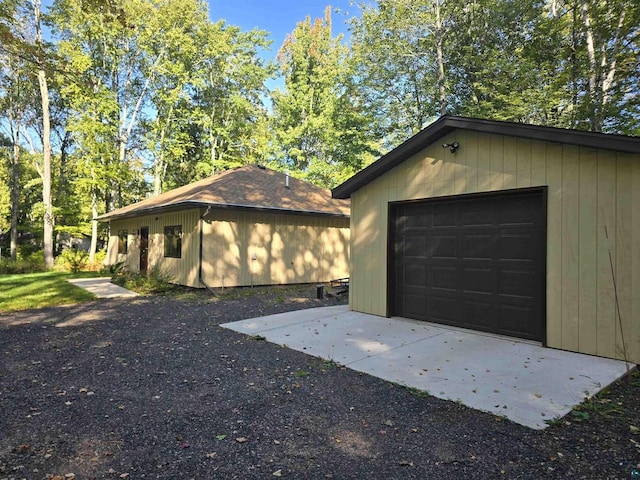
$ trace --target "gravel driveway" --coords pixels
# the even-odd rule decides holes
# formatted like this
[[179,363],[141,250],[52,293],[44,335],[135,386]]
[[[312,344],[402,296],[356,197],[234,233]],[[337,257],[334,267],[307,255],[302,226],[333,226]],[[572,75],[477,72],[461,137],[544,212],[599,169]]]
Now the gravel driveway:
[[364,478],[381,479],[540,478],[631,479],[640,468],[640,376],[615,384],[604,395],[540,433],[495,416],[423,394],[254,338],[220,328],[221,323],[286,311],[335,304],[335,300],[315,300],[313,287],[257,289],[213,301],[197,298],[153,297],[97,301],[77,306],[30,311],[0,316],[0,479],[165,479]]

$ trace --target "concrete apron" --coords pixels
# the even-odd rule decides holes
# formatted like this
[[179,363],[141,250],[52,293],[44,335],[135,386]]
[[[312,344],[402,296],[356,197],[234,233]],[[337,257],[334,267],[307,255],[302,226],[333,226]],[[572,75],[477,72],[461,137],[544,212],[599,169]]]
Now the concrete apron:
[[331,360],[355,370],[412,388],[423,390],[436,397],[461,402],[467,406],[497,415],[534,429],[544,429],[550,421],[566,415],[572,408],[622,376],[627,370],[624,362],[543,347],[536,343],[400,318],[387,318],[349,311],[347,305],[309,309],[228,323],[221,326],[241,333],[264,336],[268,341],[318,357]]

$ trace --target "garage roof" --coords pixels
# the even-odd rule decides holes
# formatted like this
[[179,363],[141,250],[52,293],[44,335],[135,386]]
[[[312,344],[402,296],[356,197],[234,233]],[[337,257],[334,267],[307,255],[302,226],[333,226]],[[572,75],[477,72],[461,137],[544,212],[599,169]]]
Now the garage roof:
[[274,212],[349,217],[350,209],[350,200],[332,199],[330,191],[289,176],[287,185],[287,175],[258,165],[248,165],[227,171],[107,213],[96,218],[103,221],[165,211],[208,206],[223,208],[248,209]]
[[332,190],[333,197],[339,199],[347,199],[353,193],[385,173],[434,142],[456,129],[463,129],[487,133],[492,133],[581,146],[619,151],[630,153],[640,153],[640,137],[607,134],[575,130],[478,119],[445,115],[343,183]]

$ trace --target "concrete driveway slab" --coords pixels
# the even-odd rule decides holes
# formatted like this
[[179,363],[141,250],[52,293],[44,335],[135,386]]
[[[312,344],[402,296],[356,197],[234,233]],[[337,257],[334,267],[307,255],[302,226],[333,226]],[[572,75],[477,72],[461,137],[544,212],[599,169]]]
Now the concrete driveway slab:
[[93,277],[95,278],[90,278],[68,279],[69,282],[92,293],[99,298],[110,298],[133,297],[138,296],[137,293],[111,283],[111,277]]
[[535,429],[544,429],[548,421],[565,415],[575,406],[622,376],[627,370],[624,362],[546,348],[536,343],[399,318],[386,318],[349,311],[347,305],[303,310],[225,324],[221,326],[246,334],[263,336],[269,341],[315,356],[332,360],[356,370],[413,388],[424,390],[439,398],[461,402],[470,407],[506,417],[513,421]]

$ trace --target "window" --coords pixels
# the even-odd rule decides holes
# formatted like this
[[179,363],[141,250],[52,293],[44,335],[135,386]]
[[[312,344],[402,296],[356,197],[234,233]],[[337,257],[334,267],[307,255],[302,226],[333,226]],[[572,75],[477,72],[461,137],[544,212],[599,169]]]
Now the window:
[[126,230],[119,230],[118,233],[118,254],[127,254],[128,248],[128,231]]
[[182,230],[180,225],[175,226],[164,226],[164,256],[166,257],[181,258]]

